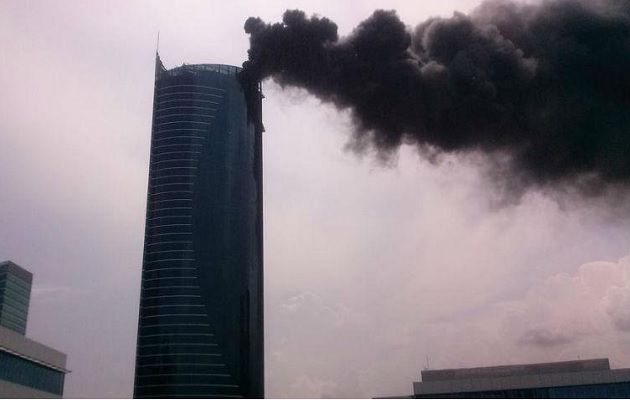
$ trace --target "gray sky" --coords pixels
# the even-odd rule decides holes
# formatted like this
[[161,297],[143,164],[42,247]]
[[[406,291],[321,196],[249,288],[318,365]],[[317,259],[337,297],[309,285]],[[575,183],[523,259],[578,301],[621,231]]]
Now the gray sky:
[[[630,217],[618,218],[597,205],[571,201],[559,204],[539,193],[527,193],[519,204],[499,207],[482,173],[469,161],[449,158],[436,167],[422,160],[411,148],[402,148],[397,164],[383,169],[369,156],[361,159],[343,149],[352,129],[349,118],[298,90],[282,90],[266,81],[264,107],[266,377],[268,397],[366,397],[409,394],[423,367],[444,368],[609,357],[613,367],[630,367]],[[186,63],[223,63],[240,65],[245,58],[249,40],[241,27],[248,16],[259,16],[267,21],[279,21],[286,8],[298,8],[332,18],[343,36],[377,8],[394,9],[410,27],[430,16],[466,12],[478,4],[477,0],[445,0],[438,2],[384,1],[170,1],[4,1],[0,2],[0,50],[4,56],[0,81],[0,259],[11,259],[35,274],[27,336],[68,353],[67,397],[131,397],[132,391],[149,152],[154,58],[158,29],[161,55],[168,69]]]

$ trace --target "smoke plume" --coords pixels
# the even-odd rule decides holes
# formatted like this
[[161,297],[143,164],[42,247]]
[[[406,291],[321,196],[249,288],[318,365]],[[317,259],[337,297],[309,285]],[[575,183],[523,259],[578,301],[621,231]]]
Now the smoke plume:
[[358,152],[373,150],[386,160],[403,144],[413,144],[431,158],[443,154],[485,154],[495,167],[492,171],[520,189],[569,185],[589,194],[602,194],[607,187],[630,187],[630,7],[625,0],[557,0],[533,4],[493,1],[484,3],[469,15],[458,13],[449,18],[430,18],[411,29],[404,25],[393,11],[378,10],[346,37],[339,38],[336,24],[324,17],[308,17],[300,10],[287,10],[281,23],[268,24],[253,16],[246,21],[245,30],[250,36],[249,60],[245,62],[242,77],[255,82],[271,76],[280,85],[303,88],[323,101],[349,111],[356,128],[350,146]]

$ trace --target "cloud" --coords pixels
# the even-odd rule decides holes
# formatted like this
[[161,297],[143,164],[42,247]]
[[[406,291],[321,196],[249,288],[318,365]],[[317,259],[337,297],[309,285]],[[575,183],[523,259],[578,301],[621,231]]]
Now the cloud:
[[612,321],[612,322],[616,329],[625,332],[630,332],[630,288],[627,284],[626,286],[613,288],[610,289],[606,300],[607,302],[607,306],[606,310]]
[[[419,379],[420,370],[428,364],[433,369],[560,361],[581,358],[609,358],[613,366],[624,367],[630,364],[630,356],[619,348],[625,348],[630,342],[630,294],[630,256],[615,262],[600,261],[586,263],[567,272],[555,273],[534,282],[523,294],[509,299],[487,298],[484,303],[474,307],[466,306],[465,301],[449,312],[440,311],[441,318],[433,318],[441,295],[422,292],[415,298],[402,291],[383,300],[385,307],[369,307],[357,303],[349,305],[322,289],[296,292],[272,300],[268,305],[272,310],[268,323],[270,356],[267,363],[269,384],[268,391],[275,397],[366,397],[410,394],[412,381]],[[366,277],[363,283],[369,291],[375,283]],[[452,280],[453,290],[465,283]]]
[[573,342],[575,339],[561,332],[553,331],[546,328],[533,328],[524,333],[519,340],[519,343],[530,345],[545,347],[549,347],[566,344]]
[[608,264],[601,267],[607,269],[610,284],[606,287],[602,300],[602,305],[612,324],[616,329],[622,332],[630,332],[630,257],[624,257],[616,264]]
[[90,290],[81,290],[73,287],[61,285],[47,284],[46,283],[42,284],[36,283],[38,284],[33,285],[31,293],[32,298],[40,299],[48,301],[54,299],[62,297],[75,296],[86,296],[90,294]]
[[[605,338],[613,340],[621,339],[630,329],[630,257],[625,257],[615,263],[602,261],[583,264],[572,274],[556,274],[532,286],[524,299],[512,305],[512,309],[506,313],[503,323],[504,330],[516,343],[546,349],[567,347],[574,344],[579,348],[604,349],[597,343]],[[614,356],[614,354],[601,354],[601,356]]]

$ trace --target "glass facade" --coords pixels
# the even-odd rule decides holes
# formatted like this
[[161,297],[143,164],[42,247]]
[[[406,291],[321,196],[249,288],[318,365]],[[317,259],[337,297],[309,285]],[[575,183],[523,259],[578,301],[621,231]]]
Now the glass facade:
[[436,394],[428,395],[424,396],[416,394],[415,398],[438,398],[461,399],[501,399],[505,398],[516,399],[555,399],[578,398],[590,399],[601,398],[630,398],[630,382],[618,382],[614,383],[606,383],[586,385],[579,385],[543,388],[515,389],[458,393]]
[[58,396],[62,396],[64,383],[64,372],[50,368],[45,366],[5,352],[0,350],[0,380],[8,381],[17,384],[53,394]]
[[[157,57],[143,266],[134,391],[134,397],[223,397],[264,398],[263,338],[262,169],[261,125],[248,120],[247,98],[238,80],[239,67],[214,64],[186,65],[167,71]],[[259,105],[261,95],[257,92],[256,97]]]
[[10,261],[5,261],[0,264],[0,325],[24,335],[26,331],[28,313],[32,281],[32,274]]

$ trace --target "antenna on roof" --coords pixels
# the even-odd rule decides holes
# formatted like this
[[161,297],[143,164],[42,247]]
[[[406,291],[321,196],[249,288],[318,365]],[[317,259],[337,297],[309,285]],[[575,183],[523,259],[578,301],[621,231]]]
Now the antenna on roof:
[[429,357],[427,353],[426,358],[426,364],[423,368],[424,371],[429,370]]
[[160,34],[158,30],[157,37],[157,42],[156,49],[156,53],[159,53],[159,42]]

